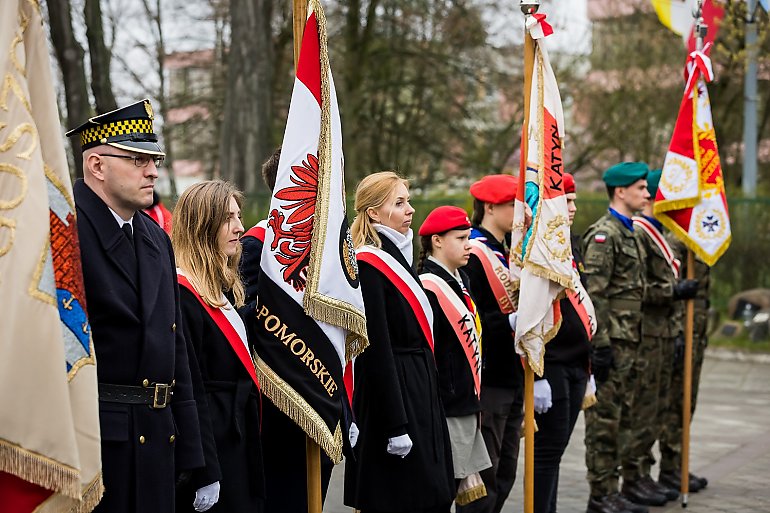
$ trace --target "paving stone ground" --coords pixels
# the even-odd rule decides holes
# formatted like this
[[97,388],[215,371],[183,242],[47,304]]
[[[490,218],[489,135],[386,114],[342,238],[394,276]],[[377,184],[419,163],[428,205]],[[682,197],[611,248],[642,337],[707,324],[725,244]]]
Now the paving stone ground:
[[[704,365],[698,406],[692,423],[690,470],[709,479],[708,488],[696,494],[690,494],[686,511],[696,513],[727,513],[770,512],[770,357],[763,355],[748,356],[741,354],[708,349]],[[558,512],[563,513],[579,513],[585,511],[588,493],[585,475],[583,434],[584,422],[581,414],[561,466]],[[343,463],[335,468],[324,511],[328,513],[352,513],[352,509],[342,505],[342,488],[344,469]],[[517,481],[504,509],[504,513],[523,512],[523,451],[522,447]],[[661,508],[651,508],[651,513],[682,511],[681,505],[678,501]],[[657,468],[652,474],[657,477]]]

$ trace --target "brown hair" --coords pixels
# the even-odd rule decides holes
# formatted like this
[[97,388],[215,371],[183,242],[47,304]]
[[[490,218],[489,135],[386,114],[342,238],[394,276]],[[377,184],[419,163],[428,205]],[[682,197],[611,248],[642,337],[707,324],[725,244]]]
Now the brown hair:
[[366,212],[370,208],[376,209],[383,205],[390,196],[398,183],[402,183],[408,188],[410,182],[391,171],[383,171],[366,176],[359,184],[356,190],[354,208],[356,216],[351,226],[351,235],[354,247],[357,248],[369,244],[379,248],[381,244],[379,236],[374,228],[373,223]]
[[432,235],[425,235],[420,237],[420,241],[421,247],[419,255],[417,261],[417,272],[421,273],[424,267],[424,263],[428,256],[432,254],[433,249],[432,244]]
[[474,198],[473,203],[473,210],[471,220],[472,224],[478,226],[482,223],[485,213],[485,207],[486,203],[478,199]]
[[281,153],[281,147],[279,146],[267,160],[262,165],[261,170],[262,178],[270,191],[274,191],[279,164]]
[[236,307],[243,306],[245,297],[244,288],[238,272],[241,251],[240,246],[235,256],[227,257],[218,248],[218,234],[222,226],[228,222],[230,197],[235,199],[239,207],[243,204],[243,195],[231,183],[218,180],[197,183],[187,189],[180,197],[174,209],[172,231],[171,237],[177,263],[195,289],[208,305],[217,308],[226,305],[222,300],[222,291],[232,290]]

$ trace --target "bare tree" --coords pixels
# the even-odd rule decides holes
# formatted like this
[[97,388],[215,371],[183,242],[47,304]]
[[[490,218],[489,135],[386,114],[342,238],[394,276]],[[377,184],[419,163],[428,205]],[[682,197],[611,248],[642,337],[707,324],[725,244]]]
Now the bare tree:
[[[67,118],[66,123],[71,127],[76,123],[84,121],[91,116],[91,107],[89,103],[87,85],[84,64],[84,50],[75,37],[72,24],[71,13],[71,5],[69,0],[47,0],[47,5],[53,46],[62,74],[65,92],[67,112]],[[70,143],[74,159],[75,177],[83,177],[82,160],[82,152],[78,138],[71,138]]]
[[91,87],[95,100],[97,112],[103,113],[117,109],[117,105],[113,91],[110,75],[111,49],[105,44],[101,5],[101,0],[85,0],[84,9],[84,14],[86,26],[86,34],[88,42],[91,67]]
[[271,136],[272,108],[272,78],[273,68],[271,26],[272,0],[230,0],[231,42],[227,59],[228,66],[223,123],[220,136],[220,162],[221,176],[234,182],[248,194],[254,192],[258,183],[259,170],[263,161],[273,150]]

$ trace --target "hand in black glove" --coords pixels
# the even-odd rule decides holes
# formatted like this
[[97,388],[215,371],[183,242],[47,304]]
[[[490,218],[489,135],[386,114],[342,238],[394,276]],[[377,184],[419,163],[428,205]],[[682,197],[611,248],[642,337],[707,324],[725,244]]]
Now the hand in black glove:
[[683,332],[680,331],[677,335],[674,340],[674,358],[673,362],[675,370],[681,370],[684,364],[685,342],[684,336]]
[[697,280],[691,279],[685,279],[677,281],[673,288],[674,295],[674,299],[683,300],[691,299],[695,297],[699,284]]
[[593,348],[591,365],[591,369],[594,375],[597,387],[607,381],[610,369],[614,367],[614,358],[611,346]]

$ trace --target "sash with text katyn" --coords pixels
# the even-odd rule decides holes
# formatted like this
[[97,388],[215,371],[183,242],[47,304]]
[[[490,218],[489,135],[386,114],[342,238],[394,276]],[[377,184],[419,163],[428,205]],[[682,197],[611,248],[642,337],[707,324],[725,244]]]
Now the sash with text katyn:
[[433,274],[427,273],[420,276],[421,281],[426,290],[433,292],[436,296],[443,312],[453,329],[457,338],[463,349],[474,379],[474,391],[477,397],[480,397],[481,356],[480,350],[481,333],[477,328],[476,315],[456,293],[444,279]]

